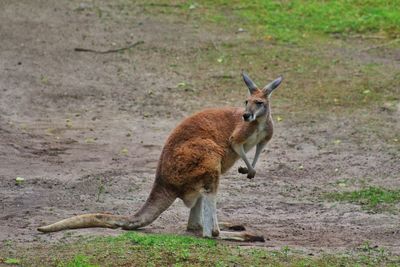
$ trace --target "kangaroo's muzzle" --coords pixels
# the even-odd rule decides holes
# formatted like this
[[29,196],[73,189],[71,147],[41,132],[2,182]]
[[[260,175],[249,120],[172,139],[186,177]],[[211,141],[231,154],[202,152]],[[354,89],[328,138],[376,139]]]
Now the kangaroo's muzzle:
[[250,112],[246,112],[243,114],[243,118],[245,121],[249,121],[251,119],[252,115]]

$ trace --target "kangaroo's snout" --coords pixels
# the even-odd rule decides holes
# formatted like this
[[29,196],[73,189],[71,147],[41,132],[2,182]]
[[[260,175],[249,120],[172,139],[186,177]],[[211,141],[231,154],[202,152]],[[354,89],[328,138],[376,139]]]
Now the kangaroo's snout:
[[249,121],[252,115],[250,112],[246,112],[243,114],[243,118],[245,121]]

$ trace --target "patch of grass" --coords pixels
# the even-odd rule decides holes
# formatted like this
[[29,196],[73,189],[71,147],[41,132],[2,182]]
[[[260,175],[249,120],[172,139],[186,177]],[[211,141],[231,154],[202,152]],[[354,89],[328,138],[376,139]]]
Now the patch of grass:
[[221,10],[228,9],[234,10],[247,24],[260,27],[267,35],[266,37],[282,41],[296,41],[307,38],[311,35],[320,34],[331,34],[366,33],[370,32],[381,33],[394,38],[399,36],[400,32],[400,13],[398,8],[399,2],[396,0],[371,0],[367,1],[359,0],[350,1],[346,0],[329,1],[311,0],[298,0],[288,1],[266,0],[245,1],[241,0],[218,0],[216,1],[206,1],[207,5],[213,6]]
[[90,264],[90,260],[89,257],[86,256],[81,254],[77,254],[71,261],[65,263],[61,263],[57,266],[62,267],[63,266],[68,267],[97,267],[100,265],[94,265]]
[[7,264],[12,265],[16,265],[20,264],[20,260],[15,258],[8,258],[4,260],[4,263]]
[[265,249],[253,247],[252,248],[228,245],[213,240],[186,236],[147,234],[131,232],[116,237],[88,238],[72,243],[52,246],[48,245],[20,248],[14,247],[12,251],[17,251],[22,266],[51,266],[70,267],[93,266],[232,266],[236,265],[243,266],[358,266],[396,265],[400,263],[400,257],[392,255],[386,250],[368,245],[361,248],[338,254],[326,254],[315,256],[310,256],[286,246],[279,250],[269,251]]
[[341,192],[331,193],[326,195],[327,199],[337,201],[349,202],[354,203],[360,205],[365,209],[377,212],[389,208],[395,204],[400,202],[400,189],[395,190],[391,190],[379,187],[370,186],[370,187],[359,190],[348,192]]

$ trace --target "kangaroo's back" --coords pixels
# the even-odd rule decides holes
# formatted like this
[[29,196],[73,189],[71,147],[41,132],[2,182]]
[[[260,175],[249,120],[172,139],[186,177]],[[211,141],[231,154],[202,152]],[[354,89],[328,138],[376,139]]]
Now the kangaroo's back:
[[237,158],[237,156],[231,148],[229,139],[238,124],[243,121],[242,117],[243,109],[230,107],[225,108],[207,109],[197,113],[187,118],[176,127],[170,135],[166,142],[160,157],[156,176],[157,182],[173,187],[178,191],[178,195],[183,198],[182,196],[205,185],[206,181],[202,181],[201,177],[207,178],[213,176],[213,171],[219,174],[224,172],[231,167]]
[[163,149],[161,157],[162,161],[168,160],[173,153],[174,150],[178,147],[186,144],[192,140],[197,139],[212,140],[222,148],[229,147],[229,138],[238,123],[242,121],[242,117],[243,109],[231,107],[226,107],[222,108],[216,108],[203,110],[187,118],[178,125],[173,131],[168,138]]

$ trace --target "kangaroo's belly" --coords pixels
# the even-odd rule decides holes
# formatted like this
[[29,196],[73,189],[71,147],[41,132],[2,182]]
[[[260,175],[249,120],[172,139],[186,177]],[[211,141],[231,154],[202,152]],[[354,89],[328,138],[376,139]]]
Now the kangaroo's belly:
[[266,138],[267,134],[267,132],[265,131],[257,131],[250,135],[249,137],[243,145],[244,147],[245,152],[247,152],[252,149],[255,145],[259,143],[264,139]]

